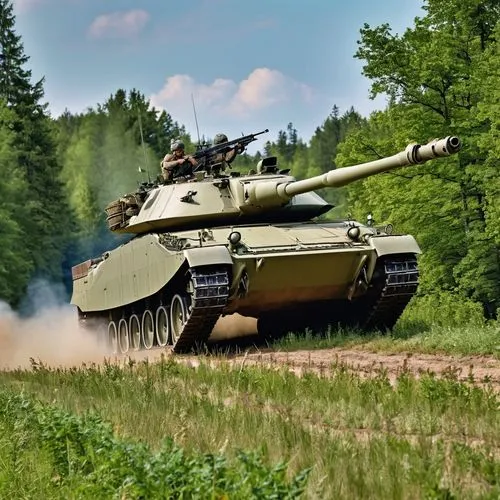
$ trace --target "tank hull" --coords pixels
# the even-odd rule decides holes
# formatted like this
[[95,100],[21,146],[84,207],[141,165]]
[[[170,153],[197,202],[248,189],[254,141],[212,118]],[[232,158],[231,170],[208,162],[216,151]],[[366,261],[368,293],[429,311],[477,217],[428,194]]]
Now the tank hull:
[[[109,340],[114,349],[121,352],[171,344],[180,353],[208,340],[219,317],[236,313],[259,319],[259,331],[262,336],[277,336],[293,329],[312,326],[306,319],[314,315],[314,325],[323,328],[332,322],[351,323],[356,319],[363,326],[382,292],[383,286],[367,302],[377,277],[377,266],[389,257],[415,262],[410,272],[412,286],[405,291],[405,305],[416,290],[418,279],[415,255],[421,252],[414,239],[407,235],[388,235],[370,230],[370,237],[354,242],[345,232],[354,224],[343,222],[308,222],[276,225],[256,225],[214,228],[210,230],[167,233],[152,233],[138,237],[92,261],[75,266],[72,303],[77,306],[81,322],[101,331]],[[394,313],[383,326],[392,327],[405,306],[395,308]],[[232,234],[237,234],[240,240],[233,244],[230,240]]]

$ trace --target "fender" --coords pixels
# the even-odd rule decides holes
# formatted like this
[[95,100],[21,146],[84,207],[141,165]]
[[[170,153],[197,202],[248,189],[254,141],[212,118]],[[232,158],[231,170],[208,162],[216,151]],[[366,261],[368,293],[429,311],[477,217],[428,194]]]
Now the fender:
[[422,254],[421,250],[413,236],[409,235],[382,235],[378,236],[374,236],[369,239],[370,246],[374,249],[379,257],[381,256],[393,254]]
[[208,246],[188,249],[184,250],[184,254],[188,262],[190,267],[194,267],[204,265],[219,265],[223,264],[232,266],[233,262],[228,250],[225,246],[219,245],[221,246]]

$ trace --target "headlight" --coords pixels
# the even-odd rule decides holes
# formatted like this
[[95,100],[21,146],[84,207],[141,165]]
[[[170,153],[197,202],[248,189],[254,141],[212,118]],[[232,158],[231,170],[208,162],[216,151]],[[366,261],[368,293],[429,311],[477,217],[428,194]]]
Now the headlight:
[[354,227],[350,227],[347,232],[348,237],[352,239],[352,240],[356,240],[359,238],[360,234],[360,230],[358,226],[352,226]]
[[241,240],[241,233],[238,232],[238,231],[235,231],[231,232],[228,238],[229,241],[232,246],[237,245]]

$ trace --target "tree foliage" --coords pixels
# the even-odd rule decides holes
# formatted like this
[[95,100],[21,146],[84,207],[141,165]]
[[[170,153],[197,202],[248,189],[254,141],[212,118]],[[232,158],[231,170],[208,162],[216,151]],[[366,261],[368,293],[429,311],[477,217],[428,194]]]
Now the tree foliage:
[[0,298],[7,301],[12,302],[18,299],[17,290],[22,289],[25,285],[33,266],[24,241],[28,236],[24,229],[23,221],[28,217],[30,209],[30,202],[23,204],[19,203],[19,198],[27,199],[28,186],[23,174],[17,167],[17,155],[13,146],[15,136],[10,126],[13,118],[13,114],[2,100],[0,100],[0,176],[2,180],[0,184],[0,198],[2,202],[0,206],[0,238],[2,242],[0,246]]
[[[10,132],[8,140],[10,153],[15,160],[9,161],[10,167],[6,172],[7,176],[26,181],[27,190],[18,192],[20,205],[25,204],[22,210],[27,210],[26,215],[19,223],[19,234],[24,234],[23,249],[19,254],[25,259],[23,267],[25,271],[20,275],[25,279],[16,280],[18,287],[9,286],[9,297],[14,303],[22,296],[27,282],[26,273],[30,269],[49,278],[60,279],[62,274],[61,262],[65,244],[64,232],[68,224],[68,213],[63,186],[59,178],[60,166],[57,161],[50,119],[46,112],[46,105],[40,102],[43,97],[43,79],[33,84],[31,80],[31,71],[25,68],[29,58],[25,55],[20,36],[15,33],[15,19],[12,6],[9,0],[0,0],[0,98],[9,112],[3,114]],[[16,223],[11,219],[10,224]]]
[[364,25],[357,57],[365,61],[363,73],[372,80],[372,96],[383,93],[390,96],[391,104],[387,110],[372,117],[366,127],[350,136],[341,149],[345,160],[373,159],[379,155],[391,154],[411,141],[426,142],[432,137],[456,134],[463,140],[464,148],[458,156],[400,174],[380,176],[364,181],[362,188],[351,189],[351,196],[358,213],[361,207],[369,207],[381,218],[391,217],[402,229],[415,233],[424,250],[424,274],[422,292],[442,288],[450,288],[481,302],[487,311],[492,312],[500,305],[500,253],[497,236],[498,174],[498,156],[493,156],[488,147],[494,140],[495,111],[483,103],[498,101],[498,90],[492,88],[498,80],[497,34],[500,5],[495,1],[480,2],[476,0],[456,1],[427,0],[424,4],[426,15],[415,20],[415,25],[401,36],[393,35],[387,24],[374,28]]

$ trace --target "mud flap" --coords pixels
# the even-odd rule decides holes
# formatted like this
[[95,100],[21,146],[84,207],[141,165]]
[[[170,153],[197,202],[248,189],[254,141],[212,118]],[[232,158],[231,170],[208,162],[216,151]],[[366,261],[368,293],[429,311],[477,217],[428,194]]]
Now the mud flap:
[[372,236],[369,241],[370,245],[376,252],[379,257],[386,255],[397,254],[420,254],[421,250],[413,236],[409,235],[390,235],[385,236]]
[[207,265],[227,265],[232,266],[233,262],[230,254],[228,250],[225,246],[205,246],[207,247],[194,248],[185,250],[184,254],[188,262],[190,267],[195,267]]

